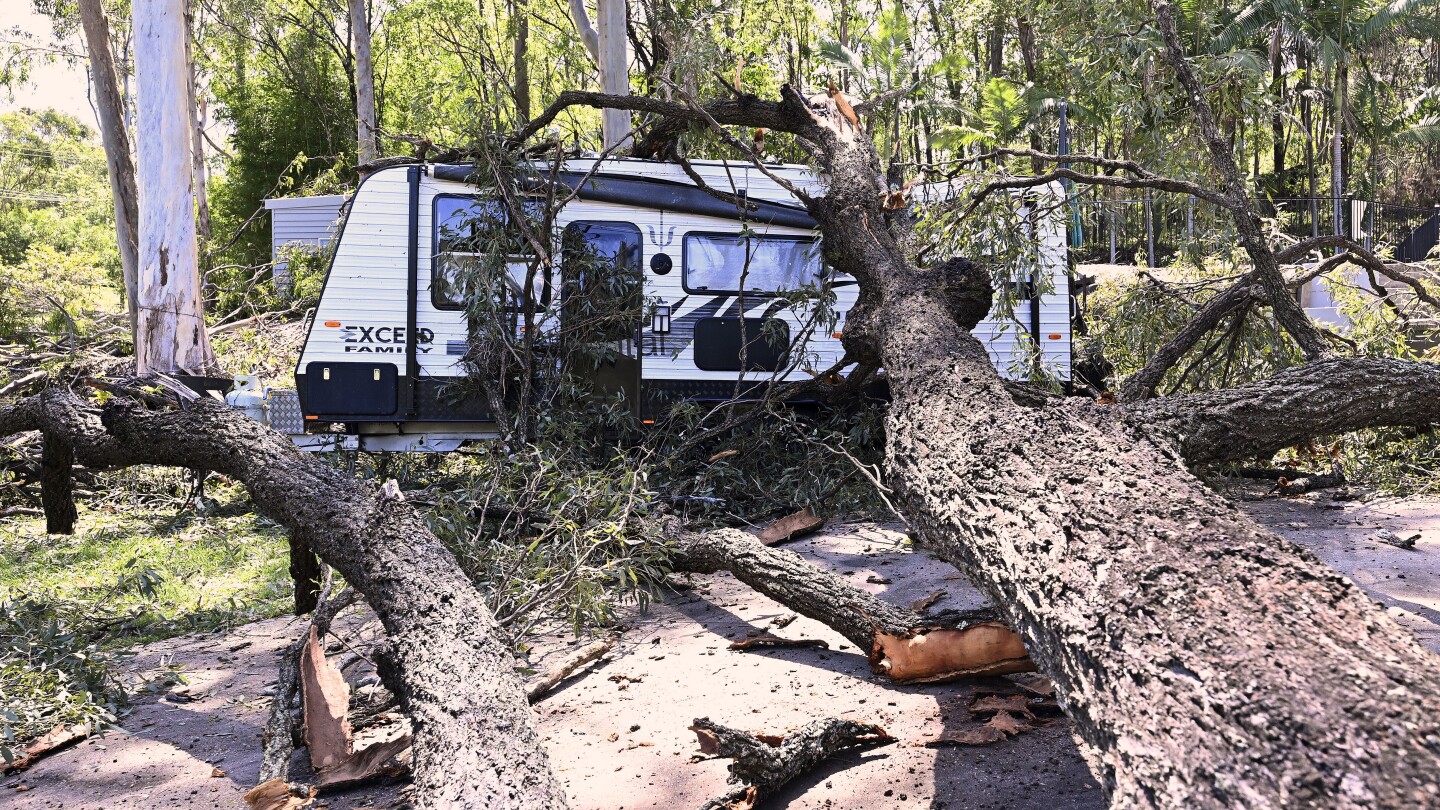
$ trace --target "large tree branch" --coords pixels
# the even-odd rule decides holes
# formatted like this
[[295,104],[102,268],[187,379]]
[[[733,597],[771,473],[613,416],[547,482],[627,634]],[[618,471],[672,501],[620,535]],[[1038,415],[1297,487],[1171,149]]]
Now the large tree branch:
[[1424,427],[1440,422],[1440,364],[1378,358],[1325,359],[1286,369],[1271,377],[1231,389],[1166,397],[1123,405],[1115,412],[1126,422],[1151,435],[1160,436],[1174,443],[1189,463],[1198,464],[1268,458],[1281,449],[1320,436],[1336,435],[1372,427],[1393,426]]
[[562,91],[549,106],[515,136],[515,143],[522,143],[551,124],[560,113],[573,106],[586,106],[598,109],[617,109],[649,114],[659,118],[687,121],[699,124],[708,124],[707,116],[720,124],[767,128],[807,137],[816,134],[813,120],[796,114],[794,106],[783,101],[766,101],[753,96],[716,100],[698,108],[685,104],[644,96],[621,96],[589,91]]
[[1254,265],[1252,274],[1262,287],[1280,325],[1297,343],[1307,358],[1324,356],[1330,352],[1330,345],[1304,312],[1295,296],[1289,292],[1275,256],[1263,234],[1259,217],[1250,201],[1249,188],[1236,163],[1231,145],[1219,127],[1199,79],[1190,64],[1177,30],[1175,8],[1171,0],[1150,0],[1164,44],[1159,55],[1173,72],[1188,96],[1198,128],[1210,154],[1212,165],[1221,177],[1227,207],[1232,213],[1241,247],[1246,251]]
[[407,708],[415,728],[414,764],[417,807],[558,809],[566,805],[565,793],[551,772],[507,646],[502,642],[483,598],[420,516],[404,502],[383,497],[370,486],[298,450],[289,439],[229,408],[202,398],[184,404],[184,409],[149,410],[126,396],[117,396],[100,409],[64,389],[51,389],[0,410],[0,436],[31,430],[68,438],[75,462],[97,469],[155,464],[216,471],[243,482],[258,510],[287,528],[337,570],[373,607],[387,631],[389,650],[382,676]]

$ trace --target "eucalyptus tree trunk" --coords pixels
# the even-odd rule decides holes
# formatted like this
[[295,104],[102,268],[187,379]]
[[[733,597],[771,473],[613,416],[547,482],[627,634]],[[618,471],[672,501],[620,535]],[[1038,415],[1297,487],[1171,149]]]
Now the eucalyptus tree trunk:
[[514,82],[514,99],[516,110],[516,118],[521,127],[530,120],[531,113],[531,90],[528,66],[529,24],[528,11],[525,0],[512,0],[511,11],[514,22],[513,60]]
[[137,334],[138,209],[135,170],[126,123],[125,107],[111,44],[109,23],[100,0],[77,0],[90,66],[92,84],[114,207],[117,240],[132,338]]
[[348,8],[355,63],[356,114],[357,128],[357,160],[362,165],[373,162],[377,158],[376,141],[376,107],[372,55],[372,42],[366,0],[348,0]]
[[[598,30],[598,63],[602,92],[614,95],[629,95],[626,19],[627,11],[626,0],[597,0]],[[623,110],[607,109],[602,112],[603,147],[607,150],[617,147],[628,139],[632,131],[631,115]]]
[[194,179],[192,158],[191,73],[188,61],[188,33],[184,0],[137,0],[132,4],[138,96],[138,182],[140,214],[136,356],[138,373],[159,372],[202,373],[214,365],[205,325],[198,264],[195,209],[191,193]]

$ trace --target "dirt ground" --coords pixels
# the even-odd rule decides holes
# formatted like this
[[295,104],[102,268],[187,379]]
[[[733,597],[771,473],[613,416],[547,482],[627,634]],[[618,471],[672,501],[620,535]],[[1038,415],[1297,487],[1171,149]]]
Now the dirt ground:
[[[824,639],[829,649],[786,649],[744,653],[729,651],[727,643],[790,613],[725,575],[697,577],[646,612],[629,617],[622,643],[607,658],[571,679],[537,705],[538,725],[576,809],[692,808],[724,790],[727,764],[721,760],[691,761],[698,751],[689,724],[699,716],[744,729],[780,732],[819,716],[838,715],[883,725],[899,743],[838,758],[800,780],[768,806],[794,808],[992,808],[1004,810],[1098,808],[1104,805],[1062,718],[1054,724],[987,747],[930,749],[922,741],[970,724],[963,706],[975,683],[898,687],[874,678],[862,654],[820,624],[801,618],[776,633],[786,637]],[[227,633],[185,637],[139,648],[132,670],[152,676],[167,666],[180,666],[188,683],[136,702],[123,727],[44,760],[29,771],[0,781],[0,808],[235,808],[258,777],[260,740],[279,652],[299,631],[292,620],[278,619],[240,627]],[[1259,498],[1259,489],[1232,492],[1259,521],[1316,553],[1367,590],[1431,649],[1440,652],[1440,498],[1333,502],[1326,493],[1302,500]],[[907,604],[938,589],[947,592],[937,608],[978,606],[980,595],[951,568],[907,549],[901,533],[869,524],[839,526],[788,547],[891,601]],[[383,783],[320,799],[319,807],[342,808],[402,806],[403,786]],[[542,672],[581,642],[559,637],[539,643],[529,665]],[[367,690],[373,675],[351,651],[330,645],[351,680]],[[1403,550],[1369,539],[1378,528],[1421,537],[1413,550]],[[360,616],[340,622],[348,642],[358,643]]]

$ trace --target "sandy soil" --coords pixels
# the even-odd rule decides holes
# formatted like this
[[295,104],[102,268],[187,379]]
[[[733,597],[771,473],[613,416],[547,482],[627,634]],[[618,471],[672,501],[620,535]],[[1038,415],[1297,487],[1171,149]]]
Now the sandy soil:
[[[863,656],[823,625],[801,618],[777,633],[789,638],[823,638],[830,648],[737,653],[727,643],[790,613],[725,575],[700,577],[628,623],[622,643],[611,655],[554,691],[536,707],[539,726],[576,809],[691,808],[724,789],[727,765],[722,760],[691,761],[697,750],[688,724],[701,715],[743,729],[780,732],[822,715],[837,715],[883,724],[899,744],[838,758],[794,784],[771,806],[794,808],[944,808],[1064,810],[1104,805],[1062,718],[1054,724],[984,748],[925,749],[921,742],[969,723],[963,706],[976,684],[897,687],[872,677]],[[275,673],[275,656],[299,631],[290,619],[247,625],[226,633],[181,638],[140,648],[133,669],[150,675],[167,665],[182,665],[188,681],[157,698],[140,698],[120,730],[46,759],[24,774],[0,781],[0,808],[236,808],[258,774],[260,734]],[[1259,489],[1232,492],[1258,520],[1313,551],[1364,587],[1433,651],[1440,648],[1440,499],[1335,503],[1325,494],[1305,500],[1256,499]],[[980,595],[951,568],[905,549],[902,536],[884,527],[852,524],[790,545],[792,549],[889,600],[906,604],[940,588],[948,593],[938,608],[977,606]],[[340,808],[401,806],[403,786],[381,784],[322,799],[320,806]],[[529,665],[542,672],[580,642],[559,637],[539,643]],[[1422,536],[1414,550],[1403,550],[1368,539],[1379,528]],[[362,661],[345,669],[352,682],[369,683],[370,669]],[[354,643],[360,619],[342,621],[343,635]],[[331,644],[336,660],[351,663],[354,654]]]

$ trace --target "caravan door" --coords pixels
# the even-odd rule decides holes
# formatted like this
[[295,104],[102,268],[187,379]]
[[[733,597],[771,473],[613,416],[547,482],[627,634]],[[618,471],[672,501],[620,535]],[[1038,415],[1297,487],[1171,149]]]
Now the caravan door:
[[641,372],[640,333],[643,311],[642,238],[638,227],[626,221],[577,220],[566,226],[561,238],[564,283],[561,316],[565,332],[588,357],[574,358],[588,378],[598,399],[610,401],[621,396],[632,412],[638,415]]

